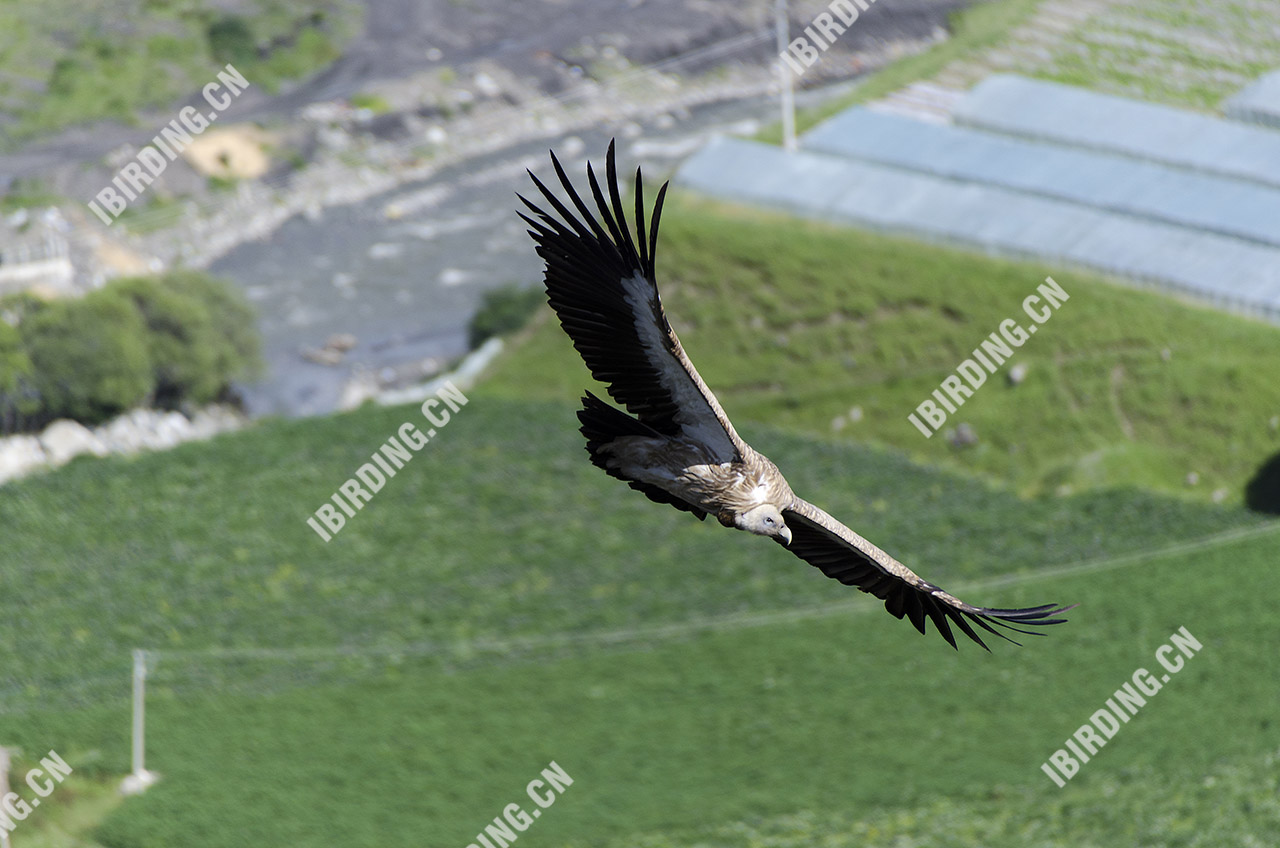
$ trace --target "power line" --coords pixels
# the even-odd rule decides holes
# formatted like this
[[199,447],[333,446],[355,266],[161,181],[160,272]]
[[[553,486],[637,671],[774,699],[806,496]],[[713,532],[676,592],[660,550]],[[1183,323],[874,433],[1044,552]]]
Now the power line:
[[[851,612],[868,612],[879,608],[879,602],[858,595],[848,600],[792,609],[730,613],[698,620],[606,630],[566,632],[507,638],[481,638],[448,642],[421,642],[396,646],[276,648],[243,648],[175,650],[148,650],[147,654],[158,659],[190,659],[194,658],[260,660],[322,659],[367,657],[455,655],[471,652],[509,652],[547,648],[619,644],[632,641],[656,641],[703,632],[715,632],[781,624]],[[1280,520],[1256,526],[1229,530],[1195,540],[1181,542],[1157,549],[1092,560],[1026,573],[1009,574],[957,584],[957,591],[971,591],[1037,582],[1043,580],[1130,566],[1156,558],[1176,556],[1280,532]]]

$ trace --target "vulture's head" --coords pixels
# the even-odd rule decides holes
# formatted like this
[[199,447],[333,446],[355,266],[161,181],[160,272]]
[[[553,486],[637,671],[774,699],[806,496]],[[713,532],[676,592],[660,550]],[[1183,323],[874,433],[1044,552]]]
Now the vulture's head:
[[780,510],[772,504],[765,504],[753,508],[736,516],[734,522],[737,528],[759,535],[768,536],[776,539],[785,545],[790,544],[792,537],[791,531],[786,525]]

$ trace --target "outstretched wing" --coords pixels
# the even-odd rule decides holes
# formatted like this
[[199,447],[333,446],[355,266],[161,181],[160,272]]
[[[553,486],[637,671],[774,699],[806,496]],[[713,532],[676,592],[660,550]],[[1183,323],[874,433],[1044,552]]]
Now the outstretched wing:
[[926,632],[926,616],[933,621],[937,630],[955,648],[956,642],[949,624],[954,624],[966,635],[984,648],[990,650],[970,624],[1020,645],[991,625],[1029,635],[1038,635],[1019,626],[1056,624],[1066,620],[1054,617],[1072,608],[1052,604],[1020,609],[997,609],[976,607],[963,602],[921,578],[892,557],[814,505],[797,498],[782,514],[794,537],[787,548],[799,557],[822,570],[827,576],[883,599],[888,611],[898,618],[907,617],[922,634]]
[[530,176],[557,216],[550,215],[520,195],[537,220],[521,213],[546,264],[545,284],[550,304],[594,378],[607,385],[609,394],[642,422],[666,436],[682,436],[703,444],[720,463],[739,459],[745,447],[718,402],[690,362],[663,311],[655,282],[654,263],[659,220],[667,183],[659,191],[646,241],[642,182],[639,168],[635,178],[636,239],[625,217],[617,181],[614,143],[610,143],[607,156],[608,203],[589,163],[587,167],[588,182],[599,214],[598,220],[573,187],[553,152],[550,156],[560,182],[577,215],[530,171]]

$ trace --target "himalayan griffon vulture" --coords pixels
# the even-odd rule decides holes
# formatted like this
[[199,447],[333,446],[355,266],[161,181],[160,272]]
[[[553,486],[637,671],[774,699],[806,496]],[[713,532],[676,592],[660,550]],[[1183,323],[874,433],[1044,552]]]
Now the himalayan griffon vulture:
[[545,285],[549,303],[590,371],[626,413],[587,392],[578,415],[592,463],[654,500],[703,518],[712,514],[725,526],[772,538],[828,576],[880,598],[896,618],[906,617],[923,634],[927,618],[954,648],[953,625],[984,648],[988,648],[974,627],[1013,642],[995,627],[1031,634],[1022,626],[1060,624],[1059,614],[1070,608],[1050,604],[1018,610],[970,606],[921,578],[885,552],[814,505],[796,496],[774,463],[744,442],[684,351],[663,310],[656,285],[655,256],[659,219],[668,184],[659,189],[647,234],[640,169],[635,174],[635,237],[626,219],[618,186],[613,142],[606,159],[607,199],[589,163],[586,175],[599,217],[582,201],[553,152],[550,159],[572,209],[531,172],[529,176],[555,213],[554,217],[519,195],[534,217],[520,213],[545,264]]

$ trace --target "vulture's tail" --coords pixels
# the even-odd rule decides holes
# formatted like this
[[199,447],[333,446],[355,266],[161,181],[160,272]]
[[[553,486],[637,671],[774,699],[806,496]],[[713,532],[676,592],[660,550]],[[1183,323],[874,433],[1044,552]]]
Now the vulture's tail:
[[660,432],[623,411],[603,401],[588,391],[582,399],[583,407],[578,413],[582,434],[587,438],[587,449],[593,463],[615,478],[623,480],[655,502],[672,505],[678,509],[691,512],[701,520],[706,517],[706,512],[658,487],[625,477],[617,468],[608,466],[608,455],[601,450],[603,446],[621,436],[638,436],[664,438]]
[[661,437],[661,433],[621,410],[603,401],[588,391],[582,399],[583,409],[578,412],[582,434],[587,438],[587,448],[594,464],[608,471],[605,455],[599,451],[602,446],[621,436]]

